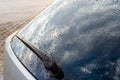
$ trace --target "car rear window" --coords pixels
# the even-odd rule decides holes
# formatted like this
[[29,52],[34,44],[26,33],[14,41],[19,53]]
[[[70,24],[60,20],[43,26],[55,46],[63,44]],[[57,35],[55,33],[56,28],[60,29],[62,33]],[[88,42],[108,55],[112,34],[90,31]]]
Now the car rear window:
[[[119,5],[120,3],[112,0],[62,0],[58,0],[51,6],[40,14],[31,22],[16,35],[18,35],[23,38],[29,41],[33,44],[40,49],[53,56],[55,61],[60,65],[63,70],[65,74],[65,78],[62,80],[115,80],[119,80],[120,78],[120,67],[119,69],[120,63],[120,12]],[[44,80],[46,78],[52,79],[54,78],[49,78],[48,75],[47,70],[45,70],[43,65],[36,55],[35,56],[31,50],[30,50],[15,37],[14,37],[11,43],[12,48],[14,52],[19,59],[25,66],[36,78],[40,80]]]

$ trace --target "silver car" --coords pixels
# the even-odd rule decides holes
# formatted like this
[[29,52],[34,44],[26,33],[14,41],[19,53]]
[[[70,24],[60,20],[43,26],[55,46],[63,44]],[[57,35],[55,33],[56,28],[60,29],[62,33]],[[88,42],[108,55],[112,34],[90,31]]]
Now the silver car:
[[18,31],[17,31],[7,38],[6,42],[5,51],[5,65],[4,80],[120,80],[120,1],[118,0],[56,0],[55,2],[37,16],[27,25],[22,29]]

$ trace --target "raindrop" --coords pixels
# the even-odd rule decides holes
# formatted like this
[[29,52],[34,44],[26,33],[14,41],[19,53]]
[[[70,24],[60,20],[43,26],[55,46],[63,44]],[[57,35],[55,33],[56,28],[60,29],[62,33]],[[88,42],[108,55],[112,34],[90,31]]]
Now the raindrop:
[[67,47],[70,47],[70,44],[68,42]]

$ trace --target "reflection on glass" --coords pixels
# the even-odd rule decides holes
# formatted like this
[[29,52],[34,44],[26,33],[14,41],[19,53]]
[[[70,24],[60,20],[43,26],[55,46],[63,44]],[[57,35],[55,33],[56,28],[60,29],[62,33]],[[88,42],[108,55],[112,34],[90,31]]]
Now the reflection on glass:
[[[54,4],[42,13],[20,32],[18,35],[28,40],[33,44],[39,48],[45,51],[53,56],[55,61],[61,66],[65,74],[65,76],[64,80],[68,79],[69,80],[80,80],[78,79],[85,80],[119,80],[120,78],[120,67],[119,69],[120,63],[120,12],[119,7],[120,7],[119,3],[120,2],[116,3],[111,0],[90,0],[92,1],[84,0],[64,0],[66,1],[59,0]],[[26,47],[15,38],[12,43],[12,47],[15,53],[20,59],[31,71],[39,79],[43,78],[45,72],[42,65],[39,65],[42,63],[37,58],[30,50],[26,49]],[[37,67],[37,65],[39,67],[39,71]],[[38,75],[39,72],[42,75]],[[31,67],[30,65],[35,65]]]

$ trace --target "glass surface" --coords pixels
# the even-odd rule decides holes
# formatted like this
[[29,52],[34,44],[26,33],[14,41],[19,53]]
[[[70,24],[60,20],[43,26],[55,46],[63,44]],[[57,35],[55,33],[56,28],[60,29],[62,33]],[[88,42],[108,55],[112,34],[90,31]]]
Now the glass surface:
[[[55,61],[62,69],[65,75],[64,79],[62,80],[120,80],[120,1],[118,0],[57,0],[55,3],[46,10],[40,14],[28,25],[18,33],[19,36],[29,41],[41,50],[45,51],[47,53],[52,55]],[[23,63],[39,80],[43,80],[47,78],[48,80],[52,80],[55,78],[48,77],[48,73],[44,68],[40,59],[33,54],[31,50],[27,49],[17,38],[14,38],[11,44],[13,50],[17,56]]]

